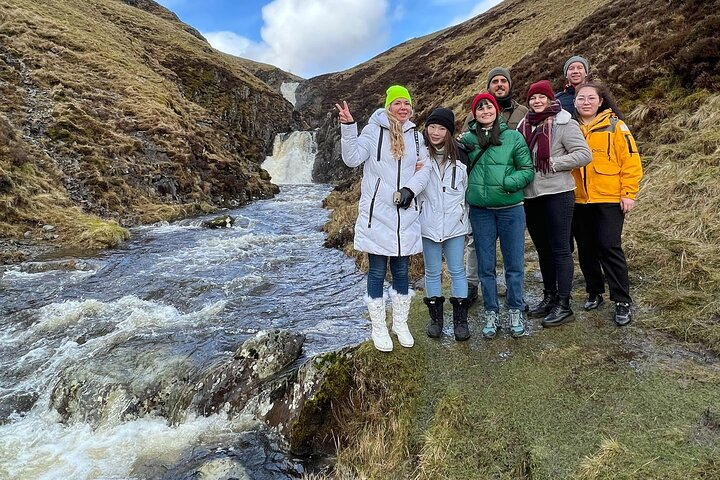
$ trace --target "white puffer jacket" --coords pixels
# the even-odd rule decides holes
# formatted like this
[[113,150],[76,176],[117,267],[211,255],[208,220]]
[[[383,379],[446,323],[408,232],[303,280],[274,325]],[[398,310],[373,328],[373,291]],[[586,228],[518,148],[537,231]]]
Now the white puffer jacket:
[[[341,145],[343,162],[351,168],[363,164],[363,175],[361,183],[361,195],[355,227],[354,248],[359,251],[388,256],[405,256],[422,252],[421,230],[417,198],[413,199],[411,206],[407,209],[398,208],[393,202],[393,193],[406,186],[417,196],[425,189],[431,170],[430,161],[422,135],[416,132],[415,125],[407,120],[403,126],[405,147],[405,154],[399,161],[393,158],[390,151],[389,122],[385,109],[377,109],[371,117],[367,126],[357,136],[357,124],[341,124]],[[415,168],[418,159],[425,164],[417,173]]]
[[467,167],[459,161],[448,161],[444,166],[444,175],[442,176],[437,162],[431,159],[432,171],[426,189],[417,197],[420,205],[420,219],[422,231],[422,236],[436,242],[442,242],[447,239],[468,234],[470,230],[469,225],[469,210],[465,200],[465,194],[468,182]]

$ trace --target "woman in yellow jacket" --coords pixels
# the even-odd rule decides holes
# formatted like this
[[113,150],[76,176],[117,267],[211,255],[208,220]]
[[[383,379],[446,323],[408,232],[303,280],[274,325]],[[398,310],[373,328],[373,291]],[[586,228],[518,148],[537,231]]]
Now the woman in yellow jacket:
[[595,309],[603,302],[604,284],[607,280],[611,300],[616,303],[614,320],[617,325],[624,326],[632,322],[632,316],[627,263],[621,243],[621,237],[625,216],[634,207],[642,172],[642,166],[635,141],[629,129],[622,119],[606,87],[591,82],[577,87],[574,103],[577,117],[593,157],[591,163],[572,172],[576,183],[576,201],[573,219],[573,234],[577,243],[579,263],[585,279],[588,298],[584,306],[585,311]]

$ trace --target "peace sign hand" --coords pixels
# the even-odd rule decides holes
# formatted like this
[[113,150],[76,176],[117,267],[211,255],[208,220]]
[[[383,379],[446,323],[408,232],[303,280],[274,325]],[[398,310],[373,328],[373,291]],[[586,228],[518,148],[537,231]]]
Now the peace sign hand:
[[350,123],[354,123],[354,120],[350,112],[347,102],[343,100],[342,106],[336,102],[335,106],[339,113],[339,118],[340,122],[348,124]]

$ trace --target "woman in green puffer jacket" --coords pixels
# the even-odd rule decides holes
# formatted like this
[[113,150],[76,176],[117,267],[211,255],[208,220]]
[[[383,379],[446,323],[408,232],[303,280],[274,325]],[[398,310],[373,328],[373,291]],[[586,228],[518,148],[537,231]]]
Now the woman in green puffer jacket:
[[496,281],[496,245],[499,237],[505,272],[507,291],[507,305],[510,323],[510,333],[514,338],[524,334],[522,311],[524,304],[524,242],[525,220],[523,205],[523,189],[534,179],[534,168],[527,144],[520,133],[507,127],[498,114],[500,110],[494,97],[488,93],[481,93],[474,98],[471,111],[476,119],[470,122],[470,131],[463,135],[461,142],[474,148],[469,155],[467,201],[470,206],[469,214],[478,263],[478,270],[482,291],[485,310],[483,336],[490,339],[496,335],[499,324],[499,306]]

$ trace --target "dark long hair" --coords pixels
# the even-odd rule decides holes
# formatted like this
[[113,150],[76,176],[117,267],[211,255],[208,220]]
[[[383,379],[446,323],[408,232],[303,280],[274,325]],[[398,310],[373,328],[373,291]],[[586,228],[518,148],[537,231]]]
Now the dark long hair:
[[[499,124],[501,116],[501,112],[496,109],[496,118],[491,127],[490,132],[489,139],[487,139],[483,129],[479,122],[476,119],[476,130],[475,132],[478,139],[478,142],[481,147],[486,148],[491,145],[495,145],[496,146],[501,145]],[[495,104],[484,98],[479,101],[477,106],[492,105],[495,109]]]
[[[610,108],[617,117],[621,120],[625,120],[624,116],[617,105],[607,86],[598,82],[586,82],[575,87],[575,95],[581,89],[586,87],[593,88],[597,93],[602,102],[599,107],[597,113],[608,108]],[[577,109],[575,115],[577,118]]]
[[[459,159],[459,153],[457,145],[450,131],[446,129],[446,134],[443,143],[444,149],[442,162],[446,162],[449,159],[454,162]],[[430,155],[433,159],[436,157],[438,152],[435,146],[431,143],[427,133],[427,127],[423,132],[423,136]]]

